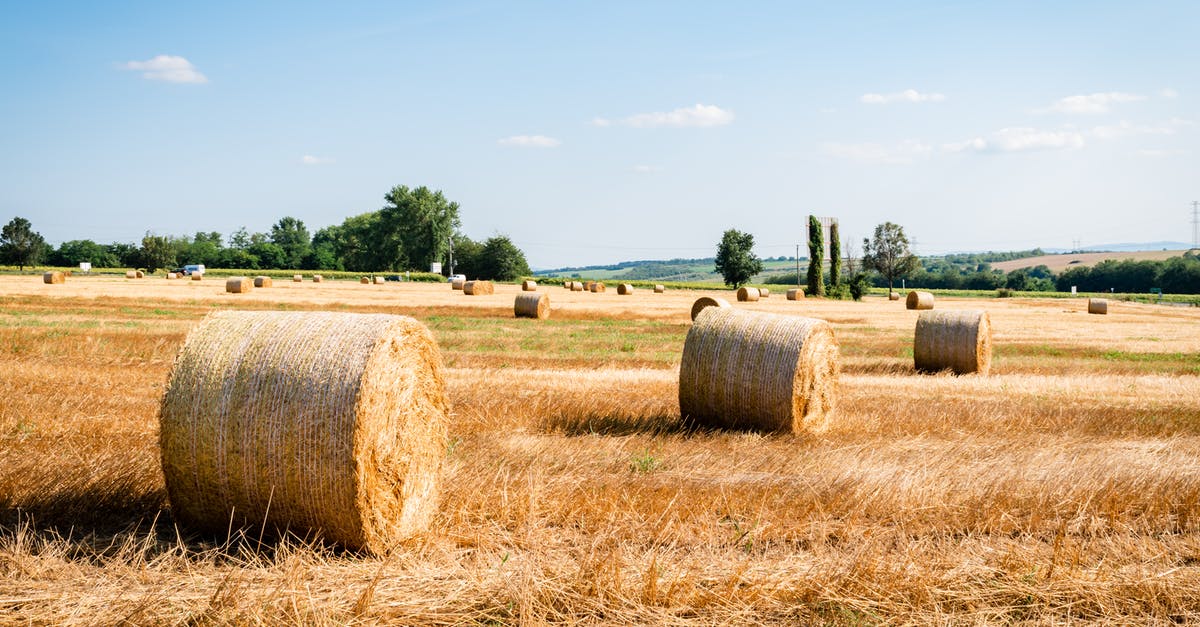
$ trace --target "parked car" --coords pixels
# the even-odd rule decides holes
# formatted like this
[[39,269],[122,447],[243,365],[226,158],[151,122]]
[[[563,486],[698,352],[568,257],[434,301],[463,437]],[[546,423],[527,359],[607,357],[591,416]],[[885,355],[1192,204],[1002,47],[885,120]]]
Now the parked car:
[[185,275],[197,274],[202,275],[205,273],[205,266],[202,264],[197,264],[193,265],[187,265],[170,271],[178,274]]
[[462,281],[466,281],[466,278],[464,274],[456,274],[448,276],[448,282]]

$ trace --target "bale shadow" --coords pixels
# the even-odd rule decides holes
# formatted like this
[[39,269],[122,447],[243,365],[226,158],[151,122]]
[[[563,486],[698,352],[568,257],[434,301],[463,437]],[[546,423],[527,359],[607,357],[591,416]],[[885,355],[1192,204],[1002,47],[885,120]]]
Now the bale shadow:
[[733,433],[761,433],[767,435],[774,434],[749,426],[719,427],[699,422],[689,416],[680,418],[677,414],[655,414],[643,416],[636,416],[608,413],[593,413],[578,415],[559,414],[550,416],[539,422],[538,427],[543,433],[558,433],[571,437],[598,435],[605,436],[643,435],[662,436],[705,437]]

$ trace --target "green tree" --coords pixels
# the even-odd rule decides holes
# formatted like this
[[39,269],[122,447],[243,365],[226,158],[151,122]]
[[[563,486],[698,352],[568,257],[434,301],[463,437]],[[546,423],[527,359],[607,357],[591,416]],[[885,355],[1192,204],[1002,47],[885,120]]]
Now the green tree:
[[822,227],[819,220],[815,216],[809,215],[809,264],[807,278],[807,288],[809,296],[824,296],[825,292],[822,267],[824,256],[824,244]]
[[110,268],[121,267],[120,260],[105,247],[91,240],[71,240],[61,244],[50,260],[51,264],[61,266],[75,266],[82,262],[90,262],[94,268]]
[[523,252],[505,235],[497,235],[486,240],[483,244],[479,254],[477,274],[479,278],[491,280],[511,281],[523,276],[529,276],[531,272]]
[[244,251],[258,259],[258,265],[260,269],[289,269],[291,268],[287,254],[283,247],[269,241],[263,241],[252,244]]
[[840,240],[838,223],[835,222],[830,225],[830,240],[829,244],[830,262],[830,285],[836,287],[842,283],[841,269],[842,270],[840,246]]
[[457,232],[453,238],[454,272],[473,279],[478,276],[483,249],[483,245]]
[[169,238],[165,236],[156,236],[148,232],[143,238],[138,254],[138,266],[144,267],[151,274],[158,269],[174,267],[176,260],[176,253]]
[[423,186],[411,190],[405,186],[396,186],[385,195],[386,205],[378,212],[383,238],[381,244],[393,257],[388,265],[395,270],[410,268],[427,271],[432,262],[445,262],[451,236],[461,226],[458,203],[447,200],[441,191],[433,191]]
[[910,252],[908,239],[901,226],[888,222],[876,226],[872,239],[864,239],[862,265],[866,268],[873,269],[880,273],[887,281],[890,292],[896,279],[907,276],[919,267],[919,260]]
[[131,267],[138,266],[140,261],[140,249],[133,244],[121,242],[107,244],[106,249],[118,262],[117,267]]
[[45,239],[38,233],[33,231],[31,224],[28,220],[21,217],[14,217],[0,232],[0,258],[5,263],[12,265],[19,265],[21,272],[26,265],[34,265],[39,262],[45,251]]
[[753,252],[754,238],[751,234],[741,232],[735,229],[725,231],[718,245],[715,261],[715,270],[722,275],[725,284],[734,287],[738,287],[748,282],[753,276],[762,272],[763,268],[762,262]]
[[229,238],[229,247],[237,249],[247,249],[251,243],[250,239],[250,235],[244,226],[236,230]]
[[284,250],[286,262],[285,267],[294,269],[302,266],[305,258],[311,247],[311,241],[309,233],[303,222],[293,217],[287,216],[280,219],[271,229],[270,238],[271,242],[279,246]]

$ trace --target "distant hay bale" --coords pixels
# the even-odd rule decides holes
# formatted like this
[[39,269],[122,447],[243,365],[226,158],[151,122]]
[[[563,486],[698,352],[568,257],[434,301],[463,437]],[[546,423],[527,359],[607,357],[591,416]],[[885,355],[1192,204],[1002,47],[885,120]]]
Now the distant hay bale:
[[294,274],[292,278],[293,283],[294,282],[302,282],[303,278],[304,277],[300,274]]
[[761,294],[758,288],[748,287],[743,286],[737,290],[736,296],[738,302],[754,302],[759,300]]
[[963,311],[925,311],[919,315],[916,325],[913,349],[915,369],[922,372],[936,372],[949,369],[958,374],[978,373],[986,376],[990,370],[991,352],[991,335],[990,319],[987,313],[981,310]]
[[451,283],[452,290],[463,290],[466,281],[462,279],[454,279]]
[[888,297],[889,301],[897,301],[901,298],[900,297],[899,293],[892,291],[893,292],[889,292]]
[[760,298],[769,298],[770,294],[771,293],[769,288],[760,288],[759,290],[760,294]]
[[312,277],[312,282],[317,283],[319,283],[323,281],[323,276],[321,275],[314,274]]
[[174,280],[179,278],[179,274],[178,274],[174,272],[170,272],[166,274],[166,279],[170,280]]
[[66,276],[62,271],[48,271],[43,274],[43,280],[44,284],[65,284]]
[[679,396],[681,415],[704,425],[728,428],[750,428],[771,431],[810,432],[824,430],[836,404],[836,386],[840,368],[838,346],[831,326],[824,320],[709,306],[699,313],[686,337],[679,374]]
[[1095,314],[1106,315],[1108,309],[1107,300],[1098,298],[1089,298],[1087,310],[1089,314]]
[[537,287],[537,283],[532,280],[524,280],[521,285],[522,291],[536,291]]
[[465,282],[463,290],[465,295],[490,295],[494,293],[494,287],[491,281],[477,280]]
[[550,299],[548,293],[524,292],[517,294],[514,304],[514,316],[519,318],[524,317],[540,319],[548,318],[550,314]]
[[665,291],[665,286],[661,284],[656,284],[654,287],[654,293],[664,293]]
[[693,321],[702,310],[708,307],[713,307],[726,308],[731,307],[730,303],[721,298],[709,297],[705,296],[698,299],[693,303],[690,314]]
[[911,310],[930,310],[934,308],[934,295],[926,291],[910,291],[907,296],[906,301],[906,309]]
[[385,284],[385,277],[381,276],[376,276],[373,280],[374,284],[381,285]]
[[135,279],[139,277],[137,277],[137,273],[138,272],[130,270],[132,271],[127,271],[125,274],[125,278],[128,279]]
[[447,433],[447,403],[438,348],[429,330],[416,320],[404,316],[324,312],[223,311],[210,314],[190,333],[176,359],[160,408],[160,453],[171,510],[178,523],[199,532],[225,536],[230,528],[293,534],[303,538],[318,537],[353,550],[384,554],[400,541],[424,531],[434,514]]
[[618,286],[618,295],[632,295],[634,291],[634,287],[630,284],[626,283],[619,283]]
[[256,288],[269,288],[273,286],[273,281],[271,277],[267,276],[256,276],[253,281],[253,286]]
[[360,284],[369,284],[371,283],[371,279],[369,277],[363,276],[361,277],[360,278]]
[[231,293],[247,293],[251,291],[253,284],[251,280],[246,277],[229,277],[226,281],[226,292]]
[[786,291],[786,300],[800,300],[804,298],[804,293],[803,289],[799,288],[791,288]]
[[203,275],[199,273],[193,272],[190,276],[190,280],[195,281],[200,281],[203,279]]
[[606,289],[605,284],[601,282],[592,282],[589,291],[595,293],[604,293]]
[[577,281],[572,281],[570,287],[573,292],[577,292],[584,291],[584,283]]
[[143,271],[139,270],[135,272],[135,278],[136,278],[140,279],[145,277],[145,273]]
[[583,291],[591,292],[595,290],[592,289],[596,282],[594,281],[584,281]]
[[572,286],[573,281],[564,281],[563,283],[563,287],[568,290],[570,290]]

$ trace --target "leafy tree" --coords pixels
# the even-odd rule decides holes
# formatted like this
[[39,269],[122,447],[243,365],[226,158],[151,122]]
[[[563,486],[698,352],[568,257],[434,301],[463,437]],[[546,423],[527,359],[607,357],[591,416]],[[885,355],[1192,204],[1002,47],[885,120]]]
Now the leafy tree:
[[763,268],[762,262],[753,252],[754,239],[752,234],[741,232],[735,229],[725,231],[718,245],[715,261],[715,268],[723,277],[725,284],[734,287],[738,287],[748,282],[753,276],[762,272]]
[[264,269],[282,269],[289,268],[289,260],[286,252],[283,247],[269,241],[264,241],[252,244],[245,251],[258,259],[259,268]]
[[396,257],[395,242],[385,244],[380,223],[379,211],[347,217],[341,225],[332,226],[321,229],[313,236],[313,245],[317,247],[329,245],[345,270],[364,272],[371,272],[399,268],[392,263]]
[[224,268],[241,269],[260,269],[259,258],[251,253],[247,249],[237,248],[223,248],[220,253],[217,261],[214,265]]
[[165,236],[156,236],[148,233],[143,237],[138,256],[138,266],[146,268],[147,272],[154,273],[157,269],[174,267],[176,260],[175,250],[172,246],[169,238]]
[[888,288],[890,292],[896,279],[907,276],[918,268],[919,262],[909,249],[909,242],[901,226],[888,222],[876,226],[872,239],[864,239],[862,263],[864,267],[876,270],[887,280]]
[[820,297],[825,295],[822,267],[824,255],[824,247],[822,227],[819,220],[815,216],[809,215],[809,263],[807,279],[807,295]]
[[453,238],[454,269],[455,273],[464,275],[471,279],[478,276],[483,250],[483,245],[462,234],[455,234]]
[[451,236],[461,226],[458,203],[447,200],[441,191],[433,191],[423,186],[411,190],[405,186],[396,186],[383,197],[387,204],[380,210],[379,220],[383,236],[383,245],[392,256],[388,265],[391,269],[400,270],[406,267],[427,271],[432,262],[444,262]]
[[63,242],[49,259],[52,265],[65,266],[75,266],[81,262],[90,262],[94,268],[110,268],[121,267],[120,260],[106,247],[91,240],[73,240]]
[[487,239],[482,245],[479,256],[477,273],[480,278],[492,280],[511,281],[523,276],[529,276],[531,272],[523,252],[513,244],[508,236],[498,235]]
[[865,272],[860,272],[853,275],[850,279],[848,283],[849,292],[854,301],[861,301],[864,295],[867,293],[870,283]]
[[[203,264],[207,266],[221,265],[222,237],[220,233],[215,232],[197,232],[189,242],[186,238],[182,239],[178,248],[176,262],[178,264]],[[239,267],[237,266],[225,266],[229,267]]]
[[829,244],[830,258],[830,284],[835,287],[841,284],[842,280],[841,271],[841,248],[838,223],[835,222],[830,225],[830,240]]
[[307,229],[301,220],[289,216],[280,219],[271,229],[270,238],[271,242],[281,247],[284,251],[286,261],[284,267],[291,268],[300,268],[311,247],[311,239]]
[[45,251],[45,239],[38,233],[33,231],[31,224],[28,220],[20,217],[14,217],[0,232],[0,258],[6,263],[12,265],[19,265],[21,272],[26,265],[34,265],[39,262]]
[[242,249],[248,248],[251,243],[249,234],[246,228],[243,226],[238,229],[230,236],[229,245],[231,248]]
[[329,242],[324,242],[312,246],[305,257],[302,266],[303,269],[315,270],[343,270],[344,268],[336,253],[336,250],[333,244]]
[[140,249],[136,246],[132,244],[120,242],[107,245],[106,249],[118,262],[118,267],[134,267],[140,265]]

